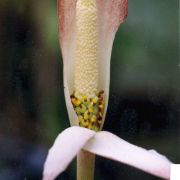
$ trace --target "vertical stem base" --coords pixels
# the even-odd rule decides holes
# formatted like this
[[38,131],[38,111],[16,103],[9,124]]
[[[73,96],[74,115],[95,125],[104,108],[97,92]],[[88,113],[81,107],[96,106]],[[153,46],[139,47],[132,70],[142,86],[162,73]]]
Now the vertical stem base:
[[78,153],[77,158],[77,180],[93,180],[94,178],[94,174],[95,158],[95,154],[93,154],[89,152],[82,150]]

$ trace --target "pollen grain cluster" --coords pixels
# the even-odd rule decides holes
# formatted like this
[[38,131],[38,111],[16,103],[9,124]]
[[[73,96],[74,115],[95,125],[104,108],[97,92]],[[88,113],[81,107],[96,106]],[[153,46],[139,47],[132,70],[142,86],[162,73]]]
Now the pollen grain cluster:
[[90,98],[85,95],[84,95],[77,93],[77,92],[71,95],[71,101],[78,117],[79,125],[82,127],[88,128],[92,130],[97,131],[99,130],[102,123],[102,119],[104,108],[104,93],[105,92],[101,91],[100,92],[94,95],[95,96]]

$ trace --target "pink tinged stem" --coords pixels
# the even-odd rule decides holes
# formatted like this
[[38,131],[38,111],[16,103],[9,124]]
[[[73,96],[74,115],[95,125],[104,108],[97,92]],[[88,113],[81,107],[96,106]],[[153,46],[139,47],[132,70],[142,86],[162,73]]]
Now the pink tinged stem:
[[94,175],[95,161],[95,154],[93,154],[87,151],[83,150],[81,150],[77,155],[77,180],[92,180],[94,179]]

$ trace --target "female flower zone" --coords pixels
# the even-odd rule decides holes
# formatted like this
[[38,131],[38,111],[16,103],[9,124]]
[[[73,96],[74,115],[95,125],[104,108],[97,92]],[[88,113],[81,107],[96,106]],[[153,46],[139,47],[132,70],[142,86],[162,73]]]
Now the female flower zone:
[[166,179],[170,179],[170,166],[171,162],[165,157],[152,150],[149,151],[137,146],[133,145],[110,133],[111,132],[101,131],[104,121],[107,109],[109,92],[110,70],[110,61],[112,46],[116,31],[127,15],[128,11],[128,0],[58,0],[58,14],[59,26],[60,42],[63,59],[64,69],[64,87],[66,103],[70,122],[72,127],[65,129],[57,138],[54,144],[49,151],[44,167],[43,180],[51,180],[56,178],[60,173],[64,171],[73,158],[77,155],[77,180],[94,180],[94,168],[95,154],[132,166],[159,177]]

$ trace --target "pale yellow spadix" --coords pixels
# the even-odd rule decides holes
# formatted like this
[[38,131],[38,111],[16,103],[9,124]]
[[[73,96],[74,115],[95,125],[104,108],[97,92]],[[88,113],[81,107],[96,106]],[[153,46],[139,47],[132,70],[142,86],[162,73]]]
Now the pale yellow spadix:
[[99,80],[98,73],[98,30],[97,17],[98,19],[96,0],[78,0],[76,6],[76,29],[75,50],[75,75],[74,80],[75,92],[76,92],[89,96],[93,96],[98,89],[98,78]]

